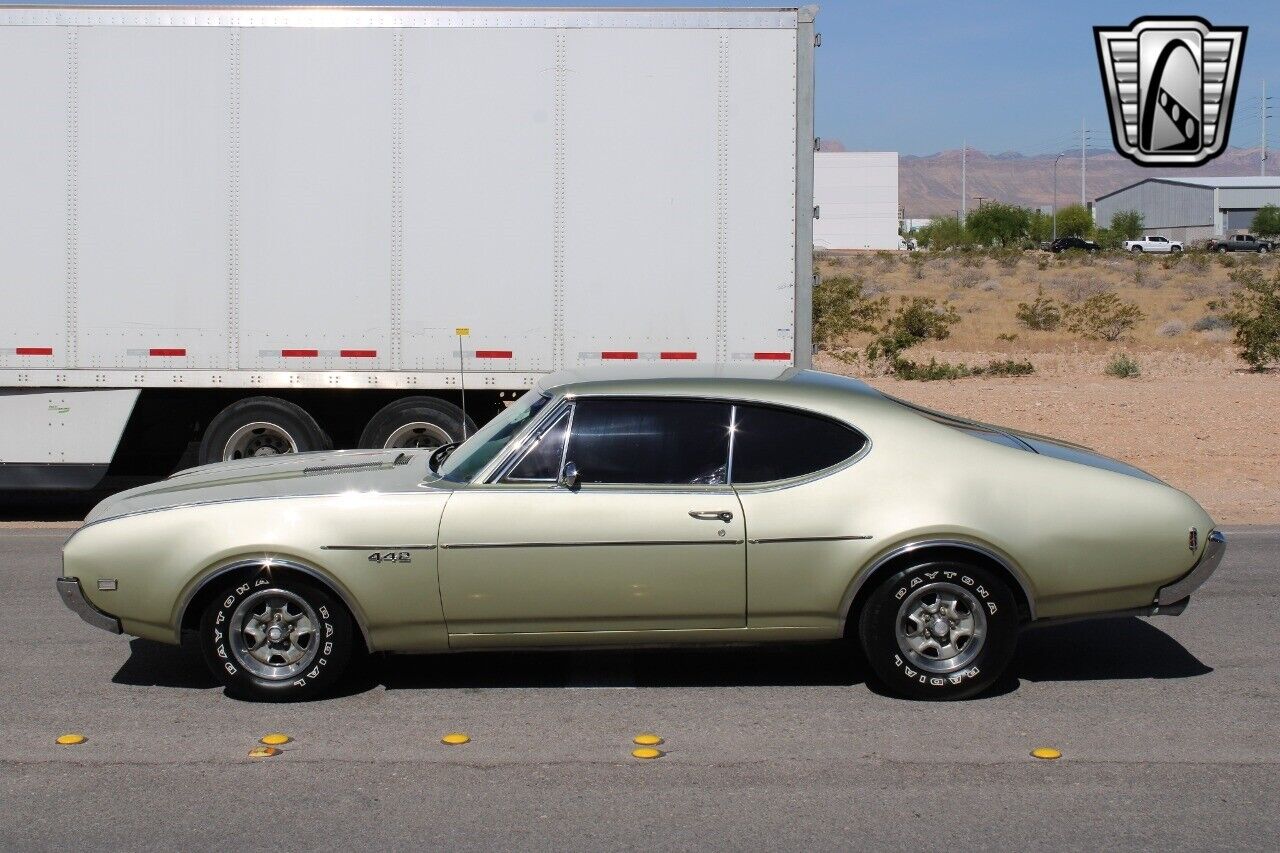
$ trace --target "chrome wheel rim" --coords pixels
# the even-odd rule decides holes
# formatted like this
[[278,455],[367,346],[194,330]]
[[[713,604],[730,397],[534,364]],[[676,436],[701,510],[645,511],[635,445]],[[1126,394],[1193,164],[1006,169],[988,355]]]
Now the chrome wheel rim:
[[447,432],[437,425],[426,422],[410,422],[399,427],[391,433],[384,445],[384,449],[411,448],[435,448],[455,441]]
[[223,461],[278,455],[298,452],[296,441],[288,432],[278,425],[267,422],[253,422],[240,427],[231,436],[224,447],[222,457]]
[[937,674],[950,673],[967,667],[980,654],[987,631],[987,620],[982,604],[971,591],[959,585],[945,581],[926,584],[913,591],[899,607],[895,632],[899,648],[912,665],[926,672]]
[[238,663],[256,676],[271,680],[288,680],[305,671],[315,659],[319,645],[319,621],[313,608],[297,594],[282,589],[265,589],[250,595],[236,607],[229,622],[228,637],[231,650]]

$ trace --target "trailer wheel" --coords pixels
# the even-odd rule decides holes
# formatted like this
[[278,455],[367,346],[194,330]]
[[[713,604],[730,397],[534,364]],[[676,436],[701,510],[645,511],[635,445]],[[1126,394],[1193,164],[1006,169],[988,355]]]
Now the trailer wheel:
[[328,436],[305,410],[295,404],[276,398],[263,396],[243,399],[228,406],[214,418],[206,430],[200,446],[200,463],[205,464],[249,458],[331,449],[332,443]]
[[459,408],[445,401],[425,396],[401,398],[389,404],[375,414],[363,430],[359,443],[361,448],[432,448],[464,440],[464,420],[466,436],[473,434],[477,427]]

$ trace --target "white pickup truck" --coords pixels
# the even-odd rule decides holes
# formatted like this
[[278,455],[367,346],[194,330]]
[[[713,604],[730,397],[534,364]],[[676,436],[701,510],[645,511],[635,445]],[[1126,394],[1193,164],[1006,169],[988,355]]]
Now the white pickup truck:
[[1146,235],[1142,239],[1124,241],[1123,246],[1124,250],[1136,253],[1150,252],[1161,253],[1177,253],[1183,251],[1184,247],[1182,241],[1171,241],[1166,237],[1158,235]]

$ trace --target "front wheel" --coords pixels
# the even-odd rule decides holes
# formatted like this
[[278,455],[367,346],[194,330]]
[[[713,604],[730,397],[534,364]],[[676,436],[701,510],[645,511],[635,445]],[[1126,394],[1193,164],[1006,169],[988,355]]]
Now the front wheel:
[[295,701],[316,698],[330,690],[342,674],[356,641],[351,620],[344,607],[322,588],[289,576],[275,576],[265,569],[258,575],[227,587],[206,609],[201,620],[200,641],[207,663],[235,697],[271,701]]
[[1182,252],[1182,247],[1178,246],[1172,246],[1170,250],[1171,252],[1176,254]]
[[985,691],[1002,675],[1015,651],[1018,633],[1018,611],[1013,594],[998,575],[979,566],[938,561],[901,570],[881,583],[865,602],[859,618],[859,636],[869,664],[882,683],[894,693],[912,699],[949,700],[967,698]]
[[1225,254],[1228,250],[1226,246],[1219,246],[1216,251],[1220,254]]
[[1269,251],[1269,247],[1265,246],[1261,246],[1258,250],[1259,254],[1267,254]]

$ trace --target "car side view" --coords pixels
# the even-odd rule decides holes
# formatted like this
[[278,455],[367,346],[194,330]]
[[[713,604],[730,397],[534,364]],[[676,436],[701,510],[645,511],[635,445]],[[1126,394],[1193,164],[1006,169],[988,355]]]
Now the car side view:
[[97,627],[173,644],[195,631],[210,667],[236,696],[276,700],[310,699],[330,690],[353,658],[366,652],[434,652],[469,649],[848,640],[865,654],[871,673],[898,696],[950,700],[980,694],[1005,672],[1022,629],[1056,619],[1115,614],[1178,614],[1223,558],[1225,539],[1193,499],[1144,472],[1076,445],[957,418],[896,400],[859,381],[810,370],[719,369],[658,375],[570,373],[548,377],[463,443],[432,449],[297,454],[207,465],[106,499],[67,543],[58,589],[68,606]]

